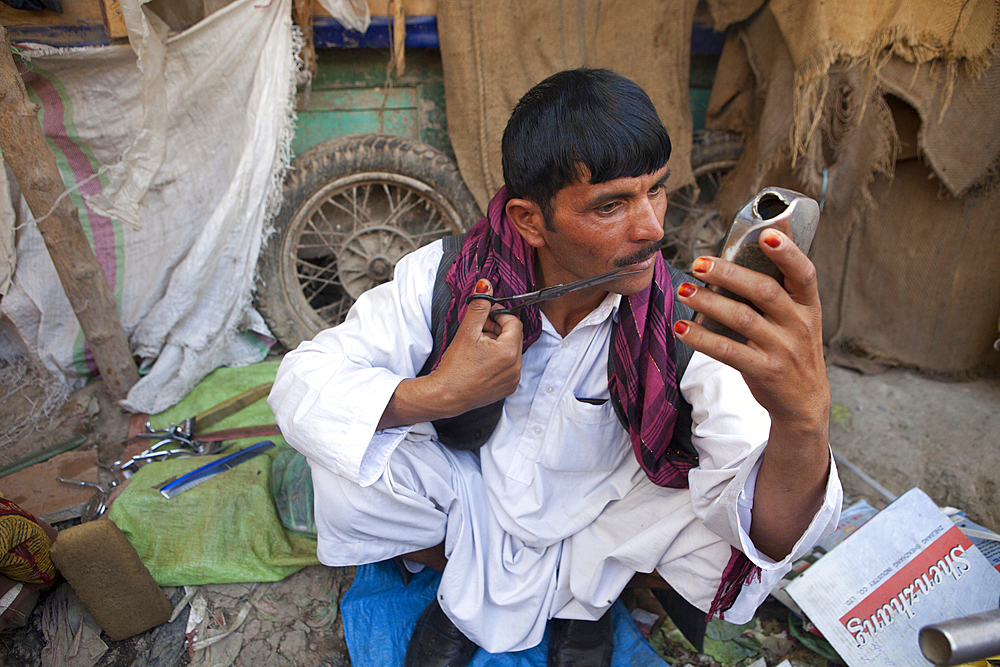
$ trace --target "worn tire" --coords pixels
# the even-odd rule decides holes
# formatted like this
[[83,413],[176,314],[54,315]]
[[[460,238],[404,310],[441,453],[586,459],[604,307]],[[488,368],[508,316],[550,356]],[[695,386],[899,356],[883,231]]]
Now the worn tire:
[[671,193],[664,225],[665,229],[664,256],[671,265],[682,271],[689,271],[692,262],[699,256],[716,253],[728,227],[728,223],[722,219],[714,203],[715,196],[722,178],[735,167],[742,153],[742,143],[738,135],[700,130],[695,132],[691,156],[691,164],[696,183]]
[[258,266],[258,281],[255,303],[276,338],[289,350],[324,329],[340,323],[360,293],[392,278],[395,263],[405,254],[437,239],[467,229],[481,217],[476,203],[466,187],[453,160],[429,145],[392,135],[366,134],[346,136],[319,144],[295,159],[285,184],[282,208],[274,222],[276,231],[262,251]]

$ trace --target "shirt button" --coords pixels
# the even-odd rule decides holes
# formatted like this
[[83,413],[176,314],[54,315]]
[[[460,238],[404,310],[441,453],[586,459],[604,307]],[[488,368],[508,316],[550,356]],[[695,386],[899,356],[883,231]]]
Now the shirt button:
[[563,340],[560,345],[562,348],[566,348],[569,346],[569,342],[567,340]]
[[532,430],[535,435],[539,435],[541,434],[543,429],[539,426],[535,426]]
[[546,393],[551,394],[555,391],[555,387],[553,386],[549,386],[545,388]]

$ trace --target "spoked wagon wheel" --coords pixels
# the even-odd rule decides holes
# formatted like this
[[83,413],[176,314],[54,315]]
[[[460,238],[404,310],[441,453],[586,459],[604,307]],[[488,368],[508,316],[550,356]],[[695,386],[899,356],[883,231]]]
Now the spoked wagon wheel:
[[713,204],[720,182],[725,175],[734,168],[742,152],[742,144],[736,135],[701,130],[695,133],[691,156],[691,162],[696,184],[685,187],[673,193],[670,198],[665,220],[664,256],[671,265],[682,271],[688,271],[694,259],[702,255],[712,255],[716,253],[728,227],[728,221],[723,220]]
[[435,240],[465,230],[480,218],[478,207],[462,181],[454,161],[433,147],[395,136],[370,134],[347,136],[318,145],[297,158],[285,186],[285,200],[275,221],[276,231],[261,254],[256,304],[277,339],[289,350],[324,329],[342,322],[352,304],[363,292],[392,278],[396,263],[408,253]]

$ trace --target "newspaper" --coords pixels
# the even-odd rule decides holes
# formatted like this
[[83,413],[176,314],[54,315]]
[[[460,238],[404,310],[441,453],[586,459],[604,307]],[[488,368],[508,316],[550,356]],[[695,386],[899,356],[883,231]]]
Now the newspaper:
[[931,664],[923,657],[918,644],[918,629],[932,623],[995,609],[1000,605],[1000,574],[943,511],[923,492],[913,488],[851,533],[849,537],[791,580],[784,590],[851,667],[882,665],[925,667]]
[[[830,535],[821,540],[808,552],[798,560],[794,562],[791,570],[782,578],[769,594],[799,616],[804,616],[803,612],[786,591],[788,584],[832,549],[839,544],[862,525],[877,514],[879,510],[874,507],[866,500],[862,499],[842,510],[836,530]],[[807,621],[805,625],[806,629],[811,629],[811,624]]]
[[1000,571],[1000,536],[965,517],[964,511],[952,516],[952,520],[967,536],[994,568]]

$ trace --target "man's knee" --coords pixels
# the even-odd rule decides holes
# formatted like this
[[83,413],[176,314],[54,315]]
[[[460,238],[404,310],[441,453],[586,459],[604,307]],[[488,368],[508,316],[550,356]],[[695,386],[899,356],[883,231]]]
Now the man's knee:
[[337,475],[324,475],[321,480],[318,476],[314,476],[317,526],[340,533],[354,533],[358,527],[365,525],[366,521],[372,517],[378,504],[376,494],[371,487],[364,487]]
[[333,473],[314,474],[316,524],[321,536],[335,541],[348,543],[369,542],[389,542],[432,546],[441,541],[447,517],[432,501],[421,494],[422,489],[414,489],[405,484],[393,484],[391,474],[385,474],[370,486],[363,486]]

